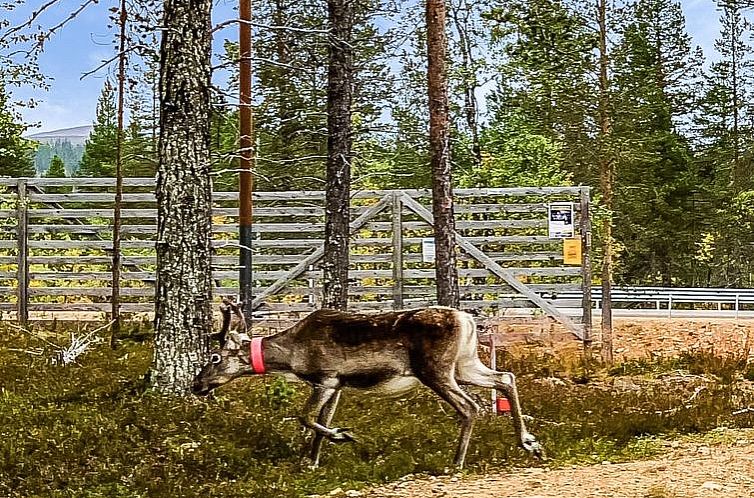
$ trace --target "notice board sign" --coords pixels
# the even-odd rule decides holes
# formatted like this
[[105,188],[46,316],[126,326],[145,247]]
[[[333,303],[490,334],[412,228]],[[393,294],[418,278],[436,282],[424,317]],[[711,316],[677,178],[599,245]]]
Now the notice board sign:
[[422,238],[422,261],[426,263],[435,261],[435,238]]
[[564,264],[575,265],[580,265],[582,262],[582,242],[580,238],[571,238],[569,239],[564,239],[563,252]]
[[549,238],[565,239],[574,237],[574,209],[572,203],[559,202],[561,203],[551,203],[548,207],[548,228]]

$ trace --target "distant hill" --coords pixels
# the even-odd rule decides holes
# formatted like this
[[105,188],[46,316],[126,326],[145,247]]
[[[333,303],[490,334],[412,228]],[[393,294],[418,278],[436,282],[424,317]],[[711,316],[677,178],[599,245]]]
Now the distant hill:
[[68,142],[72,145],[83,145],[93,130],[93,125],[87,125],[85,126],[81,126],[26,135],[25,138],[37,141],[44,144],[54,144],[57,142]]
[[25,138],[39,142],[34,161],[38,176],[44,174],[48,168],[53,155],[58,155],[64,162],[67,176],[71,176],[78,168],[84,149],[84,144],[94,128],[90,125],[82,126],[26,135]]

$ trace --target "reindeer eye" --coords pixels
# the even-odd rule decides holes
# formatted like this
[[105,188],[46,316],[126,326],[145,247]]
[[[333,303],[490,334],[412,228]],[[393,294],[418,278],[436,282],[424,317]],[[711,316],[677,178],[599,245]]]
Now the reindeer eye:
[[221,355],[217,353],[213,353],[210,358],[210,362],[213,364],[219,364],[222,360],[222,359]]

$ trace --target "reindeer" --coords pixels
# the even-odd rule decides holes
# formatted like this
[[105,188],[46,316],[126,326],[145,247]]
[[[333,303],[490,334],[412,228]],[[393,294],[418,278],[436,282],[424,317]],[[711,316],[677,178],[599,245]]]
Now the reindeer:
[[239,377],[265,373],[291,374],[312,385],[313,391],[305,406],[300,422],[314,433],[309,454],[313,466],[319,465],[322,441],[341,442],[355,441],[348,429],[330,426],[343,388],[371,389],[383,392],[398,392],[422,383],[451,405],[460,415],[460,432],[454,463],[459,468],[463,467],[475,419],[481,408],[460,386],[467,385],[498,389],[510,400],[512,420],[519,444],[533,456],[542,457],[542,448],[534,436],[526,430],[513,374],[489,369],[478,359],[476,326],[472,317],[467,313],[444,307],[434,307],[367,315],[323,309],[314,312],[290,328],[268,337],[250,339],[240,306],[226,299],[222,306],[224,347],[212,353],[209,361],[195,377],[192,389],[196,395],[206,395],[216,388]]

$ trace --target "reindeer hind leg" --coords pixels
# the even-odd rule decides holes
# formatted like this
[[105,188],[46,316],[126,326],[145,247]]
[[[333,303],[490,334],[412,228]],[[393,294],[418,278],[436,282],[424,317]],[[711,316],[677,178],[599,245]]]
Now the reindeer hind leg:
[[511,417],[519,443],[523,448],[534,456],[540,458],[544,456],[542,448],[535,436],[528,432],[525,425],[514,374],[509,372],[500,372],[489,368],[476,358],[458,366],[456,370],[456,380],[463,385],[474,385],[480,387],[497,389],[509,400],[511,407]]
[[418,377],[426,386],[430,388],[456,410],[461,418],[461,426],[457,448],[454,460],[454,465],[460,469],[465,464],[465,459],[473,429],[475,419],[479,411],[479,407],[471,397],[465,392],[460,387],[454,378],[442,379],[432,375],[422,375]]

